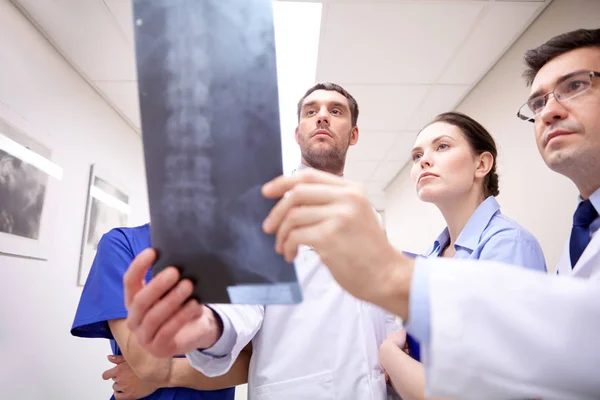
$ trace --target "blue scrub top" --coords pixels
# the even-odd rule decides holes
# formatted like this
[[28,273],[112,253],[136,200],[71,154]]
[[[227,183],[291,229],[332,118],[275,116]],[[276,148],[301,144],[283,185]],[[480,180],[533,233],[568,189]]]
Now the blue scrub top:
[[[97,252],[81,296],[71,331],[72,335],[80,337],[109,339],[113,354],[120,355],[121,351],[110,330],[108,320],[127,318],[127,311],[124,304],[124,296],[123,277],[129,265],[136,255],[145,249],[151,247],[150,230],[149,224],[131,228],[116,228],[105,234],[99,242]],[[187,388],[161,388],[143,399],[158,400],[234,400],[235,388],[231,388],[215,391],[200,391]],[[145,280],[150,280],[151,274],[149,270]]]
[[[470,259],[493,260],[530,269],[546,272],[546,264],[542,249],[535,237],[516,222],[502,215],[499,205],[495,197],[491,196],[481,203],[469,219],[456,241],[454,245],[456,253],[453,258],[458,259]],[[425,256],[430,257],[440,257],[445,249],[449,244],[450,238],[447,227],[437,238]],[[410,354],[415,360],[420,360],[420,351],[419,344],[411,335],[407,335],[407,342]],[[428,306],[424,312],[428,312]]]

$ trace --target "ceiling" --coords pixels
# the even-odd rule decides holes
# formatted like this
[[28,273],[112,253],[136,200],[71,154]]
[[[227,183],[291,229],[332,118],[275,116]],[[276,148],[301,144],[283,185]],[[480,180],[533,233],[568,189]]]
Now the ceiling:
[[[438,113],[453,109],[470,90],[487,72],[552,0],[540,0],[323,0],[316,77],[317,81],[331,81],[341,84],[357,99],[360,109],[359,125],[360,133],[359,143],[350,150],[345,174],[348,178],[364,182],[376,208],[382,209],[384,201],[384,189],[408,161],[411,146],[420,127]],[[99,93],[135,131],[140,132],[131,5],[131,0],[12,0],[50,41],[65,58]]]

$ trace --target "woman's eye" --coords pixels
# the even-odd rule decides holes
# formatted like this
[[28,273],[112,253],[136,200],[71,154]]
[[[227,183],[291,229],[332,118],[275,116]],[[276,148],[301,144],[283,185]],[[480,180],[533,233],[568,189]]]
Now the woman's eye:
[[441,144],[438,146],[438,150],[444,150],[449,148],[450,147],[446,144]]
[[421,154],[413,154],[412,159],[413,162],[415,162],[419,160],[422,156]]

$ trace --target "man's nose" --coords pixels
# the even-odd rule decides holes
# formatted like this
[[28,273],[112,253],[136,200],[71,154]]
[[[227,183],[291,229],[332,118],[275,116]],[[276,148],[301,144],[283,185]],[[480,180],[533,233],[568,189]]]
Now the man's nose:
[[328,110],[324,107],[319,110],[317,121],[318,119],[318,124],[329,124],[329,117]]
[[568,117],[568,112],[566,108],[557,100],[553,94],[550,94],[547,99],[546,103],[540,115],[541,119],[545,125],[550,125],[558,120],[565,119]]

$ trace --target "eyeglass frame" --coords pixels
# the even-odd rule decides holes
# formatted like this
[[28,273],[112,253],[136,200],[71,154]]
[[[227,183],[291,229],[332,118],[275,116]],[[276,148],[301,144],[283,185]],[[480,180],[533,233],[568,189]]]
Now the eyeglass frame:
[[[516,114],[519,119],[529,122],[534,123],[536,117],[540,115],[546,106],[548,101],[547,99],[550,94],[554,95],[555,100],[562,104],[561,100],[558,99],[554,93],[556,86],[554,89],[544,94],[539,95],[532,98],[528,100],[523,104],[519,108]],[[523,107],[528,105],[531,100],[542,97],[543,97],[545,102],[544,107],[542,107],[540,111],[532,117],[527,117],[520,112]],[[569,75],[566,79],[568,79],[578,74],[582,74],[586,73],[590,80],[590,87],[584,91],[564,100],[567,100],[578,96],[588,91],[592,86],[592,82],[594,77],[600,77],[600,72],[594,71],[587,71],[578,71],[574,73]],[[556,85],[558,86],[564,82],[562,82]]]

